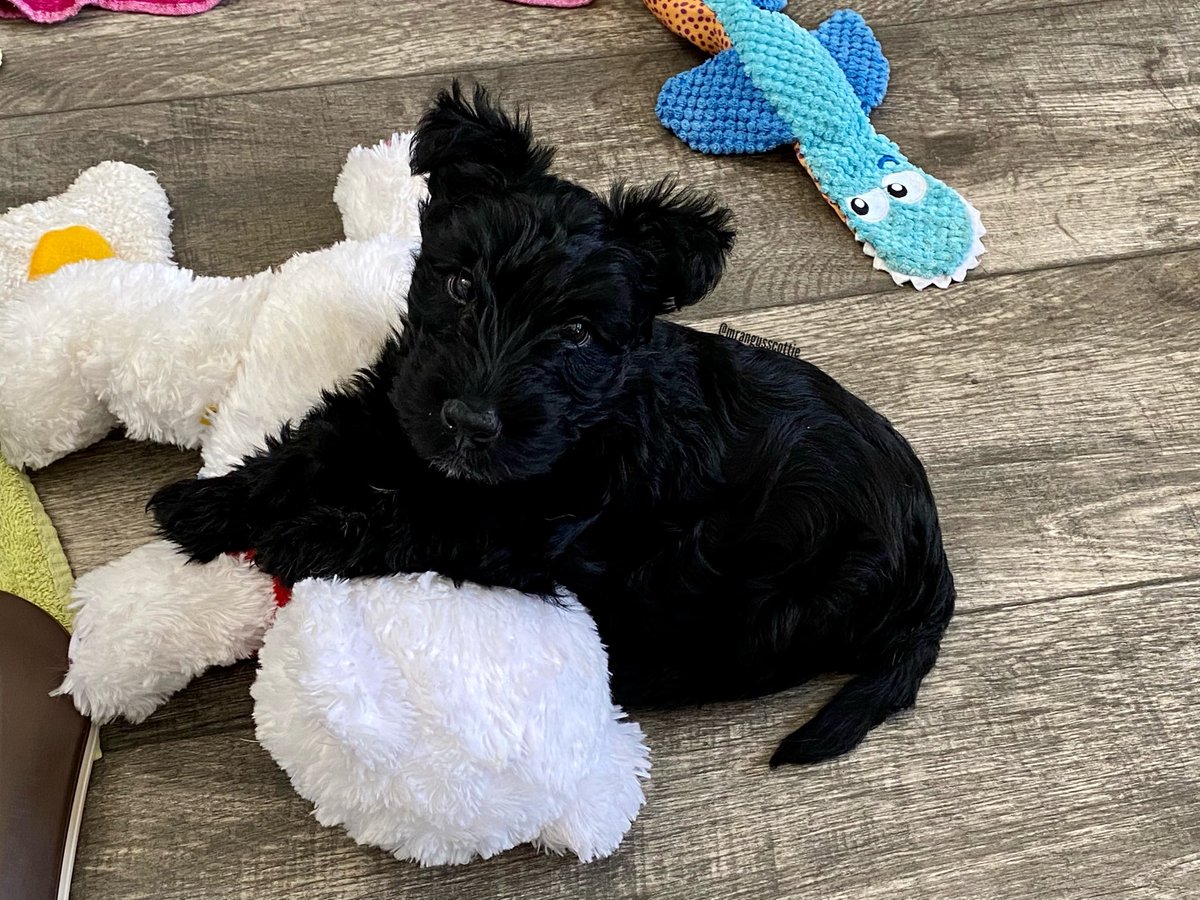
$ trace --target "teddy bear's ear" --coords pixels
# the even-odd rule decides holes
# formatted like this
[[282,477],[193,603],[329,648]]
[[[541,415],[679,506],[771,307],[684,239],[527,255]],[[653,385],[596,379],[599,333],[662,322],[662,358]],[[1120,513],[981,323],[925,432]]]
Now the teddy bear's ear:
[[547,172],[554,150],[536,142],[529,122],[518,114],[511,116],[493,103],[486,89],[477,84],[470,98],[457,79],[448,90],[440,93],[431,109],[424,115],[416,131],[412,153],[412,164],[414,172],[431,175],[431,191],[436,195],[448,191],[477,190],[481,179],[499,186],[536,177]]

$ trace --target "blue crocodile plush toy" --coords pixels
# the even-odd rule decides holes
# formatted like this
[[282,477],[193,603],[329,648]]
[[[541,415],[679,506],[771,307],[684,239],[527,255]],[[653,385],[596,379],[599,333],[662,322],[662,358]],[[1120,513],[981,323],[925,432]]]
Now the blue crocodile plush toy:
[[890,67],[873,33],[859,14],[843,9],[810,33],[782,13],[782,0],[644,0],[665,26],[716,56],[668,80],[659,94],[656,112],[662,123],[695,150],[711,154],[756,153],[790,144],[824,196],[862,244],[865,253],[898,284],[911,283],[917,290],[959,282],[979,263],[985,231],[978,211],[953,189],[912,164],[892,141],[874,130],[868,117],[885,95]]

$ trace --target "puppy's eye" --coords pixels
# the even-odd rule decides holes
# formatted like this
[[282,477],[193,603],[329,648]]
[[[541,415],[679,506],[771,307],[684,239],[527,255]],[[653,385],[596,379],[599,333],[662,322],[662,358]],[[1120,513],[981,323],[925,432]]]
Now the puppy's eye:
[[466,303],[473,299],[474,291],[474,284],[471,278],[463,273],[458,273],[450,276],[447,280],[447,290],[452,298],[461,303]]
[[591,339],[591,331],[587,323],[581,320],[574,320],[563,326],[560,333],[564,341],[575,346],[582,346],[587,344]]

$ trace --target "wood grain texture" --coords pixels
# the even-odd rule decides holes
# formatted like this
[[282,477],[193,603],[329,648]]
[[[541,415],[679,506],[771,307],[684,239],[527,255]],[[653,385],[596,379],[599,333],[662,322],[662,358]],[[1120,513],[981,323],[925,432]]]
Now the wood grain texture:
[[[688,151],[651,114],[660,83],[701,58],[654,24],[638,0],[599,0],[587,9],[559,13],[482,0],[468,6],[385,0],[340,4],[231,0],[205,16],[173,20],[90,12],[59,28],[0,24],[0,160],[13,161],[0,184],[0,208],[60,192],[80,168],[110,156],[155,169],[173,198],[180,260],[206,274],[246,274],[341,236],[331,189],[346,149],[410,125],[451,74],[476,75],[529,107],[541,135],[560,146],[559,169],[594,186],[677,173],[683,182],[719,192],[738,214],[742,234],[726,280],[686,321],[712,331],[722,323],[795,345],[898,423],[929,465],[961,591],[960,612],[916,710],[879,729],[857,753],[824,767],[769,773],[764,762],[776,744],[837,686],[830,680],[764,701],[642,717],[656,762],[647,807],[617,857],[589,867],[520,850],[464,868],[420,871],[320,827],[252,735],[249,663],[208,673],[138,727],[109,726],[93,782],[75,877],[74,898],[325,898],[779,900],[786,898],[1179,898],[1200,896],[1200,744],[1192,710],[1200,698],[1200,423],[1200,7],[1166,1],[858,0],[892,60],[892,89],[875,122],[913,158],[979,205],[990,230],[984,268],[950,292],[896,290],[871,268],[787,154],[716,160]],[[142,505],[158,484],[194,473],[198,456],[111,438],[34,476],[78,575],[122,554],[152,536]],[[832,8],[823,0],[791,0],[791,15],[811,26]]]
[[200,467],[199,453],[125,440],[116,434],[108,439],[30,476],[55,527],[77,577],[154,539],[153,521],[143,508],[156,488],[173,481],[194,476]]
[[[202,17],[179,20],[144,18],[133,25],[93,11],[52,30],[23,23],[4,23],[6,94],[0,116],[128,104],[153,100],[257,92],[297,86],[372,80],[389,76],[456,72],[533,62],[585,58],[601,60],[631,53],[666,53],[680,49],[681,41],[659,26],[638,0],[611,0],[568,12],[473,2],[468,6],[405,0],[357,0],[350,14],[338,4],[299,4],[292,0],[229,0]],[[855,7],[877,27],[930,19],[930,8],[921,0],[861,0]],[[938,5],[937,19],[1046,6],[1037,0],[949,0]],[[817,0],[793,0],[789,12],[800,23],[814,28],[832,9]],[[64,50],[79,41],[94,42],[101,52],[71,58]]]
[[[1188,897],[1200,890],[1200,770],[1193,764],[1200,733],[1190,707],[1200,669],[1194,629],[1200,624],[1200,583],[1192,582],[967,614],[956,621],[916,710],[880,728],[854,755],[826,766],[770,772],[764,764],[776,740],[814,709],[825,689],[795,691],[763,702],[640,717],[655,753],[648,804],[622,853],[589,867],[522,849],[466,868],[423,870],[357,847],[342,834],[317,826],[278,768],[253,740],[251,722],[243,716],[228,730],[163,743],[118,741],[122,728],[109,728],[110,749],[97,766],[76,876],[76,896],[135,898],[493,898],[793,898]],[[243,708],[248,670],[230,684],[194,686],[213,703]]]
[[[878,115],[879,128],[980,207],[990,231],[983,268],[975,277],[1200,245],[1200,167],[1198,86],[1187,61],[1200,55],[1200,9],[1157,0],[1104,2],[888,28],[894,70],[892,94]],[[62,191],[80,167],[110,156],[158,171],[176,206],[176,239],[183,263],[208,274],[245,274],[338,239],[342,230],[330,194],[346,149],[415,122],[446,75],[419,76],[0,120],[0,158],[25,160],[0,186],[0,207]],[[527,103],[542,136],[560,146],[560,169],[599,188],[618,177],[642,182],[675,172],[684,183],[718,192],[737,214],[742,233],[729,274],[709,304],[713,309],[744,309],[893,289],[888,276],[877,273],[787,152],[747,158],[709,158],[689,150],[659,125],[651,113],[659,84],[695,59],[685,48],[670,53],[525,65],[473,70],[507,97]],[[1120,53],[1108,44],[1112,34],[1123,35]]]

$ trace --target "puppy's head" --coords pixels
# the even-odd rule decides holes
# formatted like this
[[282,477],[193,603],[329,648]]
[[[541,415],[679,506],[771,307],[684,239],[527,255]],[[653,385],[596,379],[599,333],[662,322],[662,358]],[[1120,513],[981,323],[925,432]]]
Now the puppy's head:
[[705,198],[663,183],[646,189],[615,188],[607,200],[548,172],[553,150],[536,142],[527,121],[499,110],[480,87],[469,100],[457,84],[439,97],[418,128],[413,151],[414,168],[430,176],[430,199],[422,215],[422,250],[414,273],[393,403],[417,451],[448,475],[493,483],[544,474],[587,429],[617,416],[640,349],[649,340],[655,315],[697,302],[716,284],[733,239],[728,212]]

